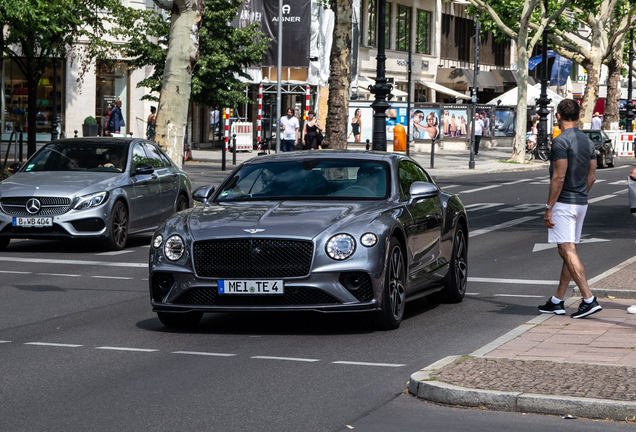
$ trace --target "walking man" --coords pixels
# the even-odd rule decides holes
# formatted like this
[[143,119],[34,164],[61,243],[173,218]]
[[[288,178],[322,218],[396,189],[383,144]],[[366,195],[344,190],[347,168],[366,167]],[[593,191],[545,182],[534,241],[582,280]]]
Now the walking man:
[[119,134],[122,127],[126,125],[121,111],[122,101],[117,99],[115,103],[115,107],[111,110],[109,120],[107,125],[107,129],[111,134],[116,133],[114,134]]
[[484,122],[481,118],[479,113],[475,113],[475,120],[471,123],[470,130],[471,135],[472,133],[472,128],[475,127],[475,135],[474,154],[479,154],[479,147],[484,127]]
[[579,288],[583,297],[577,311],[570,316],[574,318],[583,318],[603,309],[588,287],[585,271],[576,251],[576,244],[579,243],[583,224],[587,209],[587,195],[595,181],[596,161],[595,149],[591,140],[576,127],[579,117],[579,105],[572,99],[563,99],[557,107],[557,120],[562,133],[553,141],[550,156],[550,181],[549,196],[545,209],[544,222],[548,230],[548,242],[558,244],[558,251],[563,261],[559,284],[556,292],[545,304],[538,307],[541,313],[565,314],[564,299],[569,282],[573,279]]
[[281,143],[281,148],[282,152],[293,151],[295,144],[298,139],[298,135],[299,125],[298,119],[294,115],[294,109],[288,107],[286,116],[281,117],[280,122],[280,128],[283,133]]

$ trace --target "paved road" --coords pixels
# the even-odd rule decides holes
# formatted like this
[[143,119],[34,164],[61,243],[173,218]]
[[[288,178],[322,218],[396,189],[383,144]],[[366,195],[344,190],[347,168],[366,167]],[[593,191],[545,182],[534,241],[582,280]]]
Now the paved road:
[[[555,249],[543,245],[548,239],[540,216],[547,196],[547,171],[528,171],[441,179],[439,184],[458,194],[469,209],[471,237],[469,295],[460,305],[435,305],[422,300],[409,304],[403,325],[396,332],[371,332],[357,315],[285,314],[220,314],[206,317],[194,332],[166,331],[150,310],[146,283],[149,235],[136,238],[124,252],[104,254],[94,243],[15,241],[0,256],[0,430],[133,430],[308,431],[347,430],[347,424],[363,430],[418,430],[431,419],[453,418],[457,428],[484,430],[490,424],[516,423],[518,429],[549,424],[549,420],[506,413],[485,414],[428,405],[403,394],[410,373],[447,355],[467,354],[535,316],[536,305],[553,292],[561,264]],[[600,171],[584,233],[588,241],[578,248],[590,278],[633,256],[634,222],[628,211],[625,181],[632,164],[623,162],[617,168]],[[218,182],[225,175],[203,164],[187,167],[195,185]],[[604,430],[620,430],[620,424],[595,423]]]

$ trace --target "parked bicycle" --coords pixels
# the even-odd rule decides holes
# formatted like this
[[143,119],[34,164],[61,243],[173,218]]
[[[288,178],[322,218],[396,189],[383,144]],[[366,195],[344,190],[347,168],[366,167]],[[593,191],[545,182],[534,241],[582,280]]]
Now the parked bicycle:
[[538,159],[542,161],[547,161],[549,158],[550,146],[546,143],[535,143],[527,140],[526,151],[526,160],[530,161],[534,159]]

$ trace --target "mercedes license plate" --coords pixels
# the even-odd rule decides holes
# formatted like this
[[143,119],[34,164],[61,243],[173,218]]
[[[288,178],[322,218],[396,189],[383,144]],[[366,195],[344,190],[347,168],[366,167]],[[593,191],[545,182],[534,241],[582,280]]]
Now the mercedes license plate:
[[283,282],[282,280],[218,280],[218,293],[222,294],[284,294]]
[[49,227],[53,226],[53,217],[13,217],[13,226],[26,227]]

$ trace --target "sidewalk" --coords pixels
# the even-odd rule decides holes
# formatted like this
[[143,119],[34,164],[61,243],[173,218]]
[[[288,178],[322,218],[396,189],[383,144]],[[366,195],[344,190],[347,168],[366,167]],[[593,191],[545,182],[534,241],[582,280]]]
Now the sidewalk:
[[[536,161],[524,164],[508,162],[512,153],[512,147],[502,147],[500,148],[482,148],[478,155],[474,155],[475,169],[469,169],[470,153],[466,151],[450,150],[440,150],[436,148],[433,161],[433,168],[431,168],[431,152],[411,152],[410,156],[420,164],[429,174],[435,178],[462,175],[523,170],[544,170],[547,175],[548,162]],[[191,164],[204,162],[222,164],[222,151],[218,149],[192,149],[193,160],[186,163]],[[259,155],[257,150],[252,152],[237,152],[236,159],[237,165]],[[233,154],[230,150],[226,155],[226,169],[230,171],[234,168],[232,164]],[[364,147],[356,150],[364,152]]]
[[[580,298],[575,297],[566,301],[566,315],[540,315],[468,356],[456,356],[448,357],[413,374],[409,384],[410,393],[420,398],[439,403],[499,410],[558,415],[572,415],[586,418],[636,421],[636,314],[627,313],[627,308],[636,302],[636,256],[590,281],[590,286],[604,310],[583,319],[571,319],[569,315],[577,309]],[[617,292],[622,298],[616,298]]]

